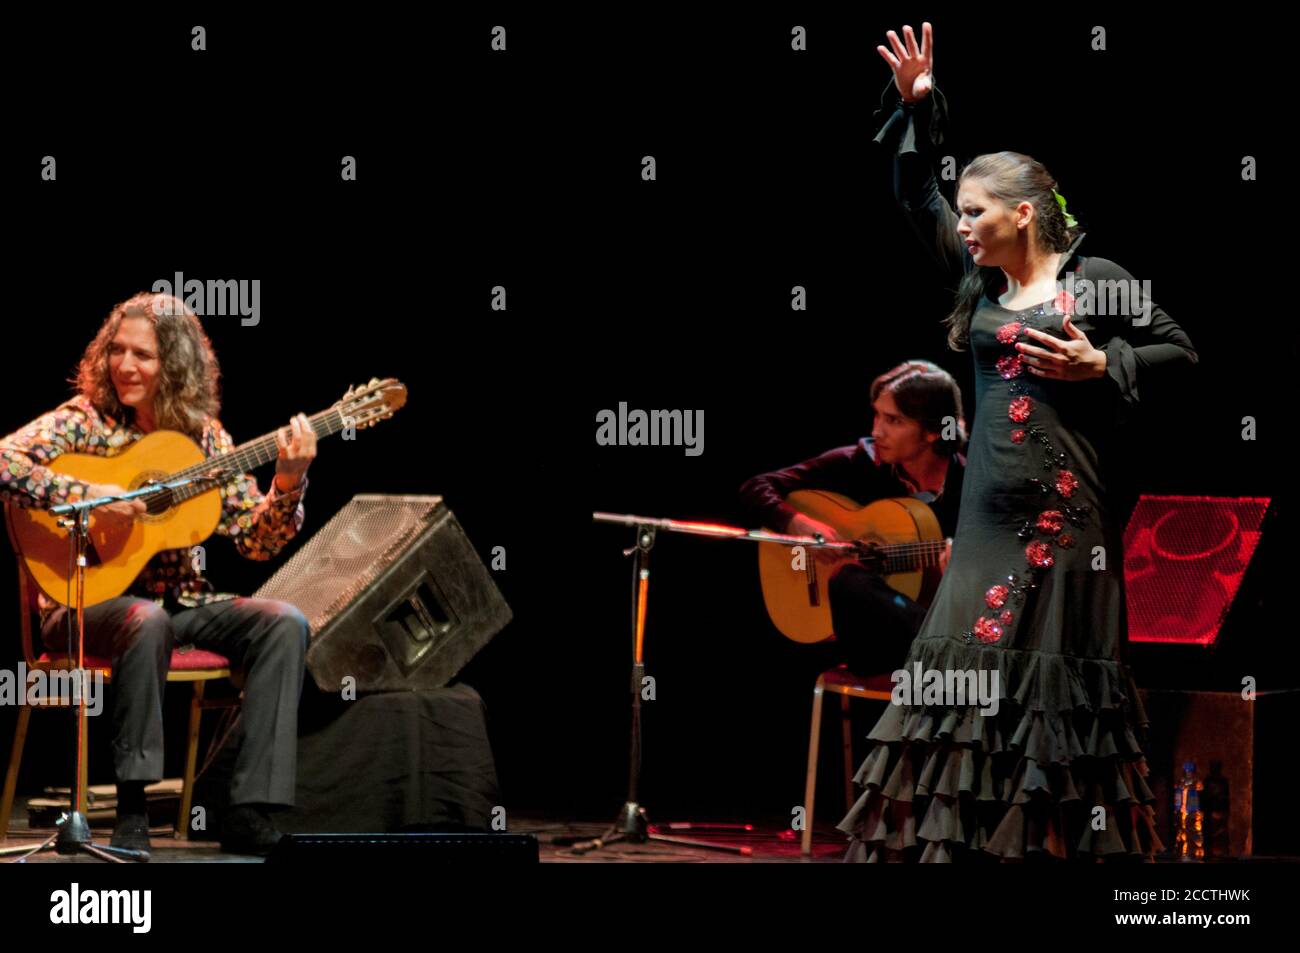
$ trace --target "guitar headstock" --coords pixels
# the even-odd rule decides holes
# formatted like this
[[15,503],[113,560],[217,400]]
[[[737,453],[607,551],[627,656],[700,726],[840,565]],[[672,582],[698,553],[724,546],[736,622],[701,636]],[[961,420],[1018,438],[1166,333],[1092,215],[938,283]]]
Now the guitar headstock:
[[372,378],[367,385],[350,387],[343,397],[335,406],[357,429],[370,426],[391,416],[406,403],[407,389],[405,385],[393,378],[382,379]]

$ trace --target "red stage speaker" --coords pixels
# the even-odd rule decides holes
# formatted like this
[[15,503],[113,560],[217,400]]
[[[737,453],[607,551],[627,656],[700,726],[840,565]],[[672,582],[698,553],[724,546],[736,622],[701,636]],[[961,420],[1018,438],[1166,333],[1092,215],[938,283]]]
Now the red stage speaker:
[[358,494],[323,527],[254,595],[289,602],[305,613],[313,632],[306,665],[323,692],[337,692],[348,684],[360,692],[438,688],[446,684],[512,618],[510,610],[483,563],[440,496],[399,496]]
[[1258,543],[1270,498],[1223,498],[1196,496],[1155,496],[1141,495],[1124,533],[1124,563],[1129,636],[1130,642],[1156,642],[1206,646],[1214,643]]

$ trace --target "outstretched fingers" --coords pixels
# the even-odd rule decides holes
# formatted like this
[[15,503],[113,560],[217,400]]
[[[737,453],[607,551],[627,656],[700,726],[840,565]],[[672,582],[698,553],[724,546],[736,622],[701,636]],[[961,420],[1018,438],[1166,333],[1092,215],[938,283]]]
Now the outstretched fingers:
[[[886,33],[895,54],[900,61],[908,61],[912,59],[912,55],[904,45],[895,31],[891,30]],[[910,28],[904,28],[905,32]]]
[[922,37],[918,53],[918,55],[925,64],[928,69],[932,63],[933,49],[933,32],[932,25],[928,22],[923,22],[922,29]]

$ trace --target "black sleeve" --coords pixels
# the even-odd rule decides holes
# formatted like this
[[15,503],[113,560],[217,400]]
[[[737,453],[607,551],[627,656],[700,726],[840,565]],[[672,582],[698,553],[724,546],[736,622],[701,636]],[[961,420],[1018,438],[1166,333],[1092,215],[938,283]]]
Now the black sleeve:
[[882,95],[880,108],[874,115],[879,130],[873,141],[892,152],[893,187],[895,201],[922,242],[954,286],[975,265],[956,231],[958,218],[950,203],[941,193],[934,173],[948,120],[946,99],[936,85],[925,98],[914,104],[904,103],[891,77]]
[[1089,318],[1099,331],[1092,345],[1107,354],[1106,374],[1120,403],[1119,410],[1121,419],[1128,417],[1139,403],[1138,383],[1148,369],[1198,363],[1198,355],[1186,332],[1157,304],[1145,296],[1140,285],[1127,270],[1108,260],[1091,258],[1086,265],[1087,277],[1093,281],[1123,281],[1131,291],[1126,315],[1096,315]]
[[785,532],[790,521],[799,511],[783,501],[790,492],[800,489],[820,489],[851,494],[857,469],[854,459],[858,447],[843,447],[825,453],[793,466],[753,477],[744,483],[739,492],[744,517],[756,527],[760,525],[777,532]]

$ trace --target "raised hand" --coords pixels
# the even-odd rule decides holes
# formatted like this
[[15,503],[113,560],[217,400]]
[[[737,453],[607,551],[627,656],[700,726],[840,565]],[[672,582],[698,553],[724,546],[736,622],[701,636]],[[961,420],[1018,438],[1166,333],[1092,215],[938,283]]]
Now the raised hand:
[[889,65],[894,75],[895,83],[903,99],[908,102],[916,102],[928,95],[933,87],[933,32],[930,22],[924,22],[922,28],[922,39],[919,48],[911,25],[904,25],[903,30],[906,43],[900,40],[895,31],[887,31],[887,37],[893,49],[892,54],[883,44],[876,48]]

